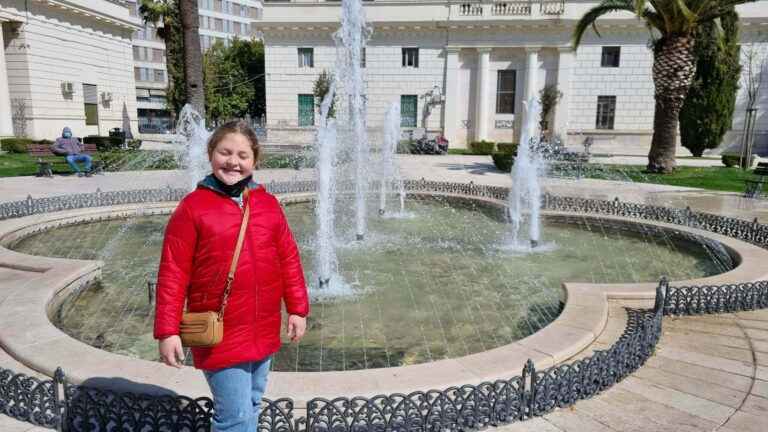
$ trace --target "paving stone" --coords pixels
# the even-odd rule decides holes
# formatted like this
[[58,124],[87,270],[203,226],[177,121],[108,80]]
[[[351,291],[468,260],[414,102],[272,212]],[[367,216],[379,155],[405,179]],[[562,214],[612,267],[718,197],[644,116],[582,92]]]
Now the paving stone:
[[710,383],[652,367],[642,367],[631,375],[652,383],[660,385],[689,394],[693,394],[701,398],[727,406],[734,408],[739,408],[746,397],[748,393],[727,388],[720,385]]
[[755,378],[765,381],[768,381],[768,366],[756,365],[756,371]]
[[749,328],[745,328],[744,330],[747,335],[752,339],[761,340],[765,341],[768,340],[768,330],[760,329]]
[[748,329],[764,330],[768,330],[768,319],[764,320],[742,319],[740,317],[739,321],[740,325]]
[[595,419],[579,411],[577,407],[558,410],[545,416],[545,419],[563,431],[572,432],[611,432],[616,430],[607,426]]
[[649,418],[643,415],[639,409],[627,410],[605,400],[615,393],[620,391],[614,388],[594,398],[581,401],[575,407],[576,411],[589,417],[611,429],[624,432],[632,432],[649,430],[658,431],[680,431],[675,427],[671,427],[658,422],[653,418]]
[[768,423],[768,398],[750,394],[745,401],[743,406],[739,409],[761,417],[767,418],[766,423]]
[[[708,321],[706,316],[695,316],[693,317],[674,318],[670,319],[665,318],[662,323],[663,328],[672,328],[687,329],[707,333],[711,333],[719,335],[727,335],[739,337],[744,337],[745,332],[738,325],[731,323]],[[697,320],[692,318],[697,318]]]
[[718,385],[743,392],[748,392],[752,384],[751,377],[726,372],[706,367],[691,363],[676,360],[659,355],[655,355],[648,359],[645,366],[652,367],[668,371],[683,376]]
[[563,432],[563,430],[555,426],[544,418],[539,417],[528,420],[494,428],[488,430],[503,432]]
[[656,347],[656,355],[664,356],[673,359],[699,365],[718,370],[750,377],[753,375],[753,363],[741,362],[688,350],[670,345]]
[[749,339],[744,335],[739,337],[728,335],[718,335],[710,333],[701,332],[693,329],[674,327],[667,328],[665,327],[662,332],[662,338],[674,337],[675,339],[691,343],[697,343],[704,342],[707,344],[715,344],[727,347],[734,347],[744,349],[751,349],[751,345]]
[[722,358],[743,362],[751,364],[754,360],[753,352],[749,349],[743,349],[707,343],[703,340],[700,342],[696,343],[672,336],[662,338],[660,346],[664,348],[670,345],[674,346],[678,348]]
[[5,432],[33,432],[46,431],[50,432],[53,429],[48,429],[33,425],[33,424],[26,422],[4,415],[0,414],[0,431]]
[[721,425],[736,409],[721,404],[704,399],[700,397],[630,376],[621,383],[621,389],[630,392],[637,394],[654,401]]
[[742,411],[738,411],[722,426],[738,431],[745,432],[766,432],[768,429],[768,418]]
[[755,395],[763,397],[768,398],[768,381],[760,380],[756,379],[754,382],[751,393]]

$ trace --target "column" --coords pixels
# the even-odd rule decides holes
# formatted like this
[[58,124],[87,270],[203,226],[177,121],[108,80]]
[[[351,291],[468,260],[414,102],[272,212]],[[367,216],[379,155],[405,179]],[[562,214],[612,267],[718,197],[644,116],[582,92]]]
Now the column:
[[13,137],[12,110],[10,97],[8,77],[5,58],[3,33],[2,28],[2,22],[0,22],[0,137]]
[[489,84],[490,54],[491,48],[477,48],[478,54],[478,73],[476,99],[475,128],[475,140],[486,140],[488,132],[488,117],[489,91]]
[[539,47],[525,47],[526,57],[526,69],[524,91],[524,99],[528,100],[532,98],[537,98],[537,93],[536,95],[537,87],[538,55]]
[[460,121],[458,113],[459,109],[458,68],[458,55],[461,48],[451,47],[446,47],[446,73],[444,90],[445,100],[443,107],[444,118],[443,119],[443,133],[450,143],[458,143]]
[[563,96],[559,103],[555,108],[554,112],[553,127],[552,131],[556,134],[560,135],[563,144],[567,144],[566,141],[569,117],[570,95],[571,91],[570,87],[572,66],[573,62],[573,50],[571,46],[565,47],[558,47],[559,58],[558,62],[557,79],[558,90],[562,92]]

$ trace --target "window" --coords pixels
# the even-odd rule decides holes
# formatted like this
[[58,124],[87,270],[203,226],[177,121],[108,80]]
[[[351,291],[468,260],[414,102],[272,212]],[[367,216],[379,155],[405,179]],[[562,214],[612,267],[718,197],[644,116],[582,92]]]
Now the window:
[[147,69],[145,68],[138,68],[139,70],[139,81],[147,81]]
[[313,48],[298,48],[298,67],[314,68],[313,55]]
[[314,111],[315,107],[313,94],[298,94],[298,126],[314,126]]
[[619,67],[620,55],[620,47],[613,46],[615,47],[602,47],[601,63],[601,67]]
[[497,87],[496,110],[496,114],[514,114],[516,78],[516,70],[499,70],[497,73]]
[[85,113],[85,125],[98,125],[98,99],[97,86],[95,85],[83,84],[84,109]]
[[401,127],[416,127],[417,121],[417,95],[401,95]]
[[614,122],[616,103],[616,96],[598,96],[596,119],[596,129],[614,129]]
[[402,67],[410,67],[419,68],[419,48],[402,48]]
[[363,47],[361,50],[361,57],[360,64],[361,68],[365,68],[366,66],[366,47]]

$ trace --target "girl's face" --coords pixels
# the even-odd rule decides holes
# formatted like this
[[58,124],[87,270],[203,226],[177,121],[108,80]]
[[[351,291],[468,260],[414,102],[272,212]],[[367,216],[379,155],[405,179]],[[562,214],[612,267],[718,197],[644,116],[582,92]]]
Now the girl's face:
[[252,171],[256,164],[254,153],[247,138],[241,134],[237,133],[230,133],[225,135],[212,151],[210,158],[212,173],[225,184],[231,185],[251,175]]

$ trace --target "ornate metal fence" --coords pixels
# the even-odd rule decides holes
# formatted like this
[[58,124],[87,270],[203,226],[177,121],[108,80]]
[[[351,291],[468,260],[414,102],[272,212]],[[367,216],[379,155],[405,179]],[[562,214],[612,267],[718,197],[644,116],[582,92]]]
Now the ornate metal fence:
[[[768,226],[758,223],[756,219],[751,222],[712,214],[697,212],[687,208],[683,210],[671,207],[622,202],[617,198],[613,200],[601,200],[558,196],[544,194],[541,207],[546,210],[574,212],[624,217],[675,224],[704,230],[721,234],[752,243],[764,248],[768,248]],[[0,204],[0,220],[50,212],[101,206],[172,201],[178,201],[188,192],[184,189],[167,187],[160,189],[149,189],[107,192],[98,191],[94,193],[35,199],[30,196],[25,200]],[[422,180],[404,180],[405,189],[412,192],[422,192],[490,198],[505,201],[508,195],[508,188],[495,186],[476,185],[472,183],[457,183]],[[270,192],[277,194],[313,192],[317,184],[313,181],[296,181],[294,182],[271,182],[265,185]],[[353,189],[351,181],[337,185],[342,190]],[[370,188],[376,187],[372,182]]]
[[759,281],[752,283],[732,284],[716,286],[696,286],[670,287],[665,298],[664,309],[664,315],[695,315],[727,313],[746,311],[768,308],[768,281]]

